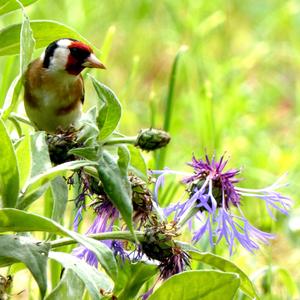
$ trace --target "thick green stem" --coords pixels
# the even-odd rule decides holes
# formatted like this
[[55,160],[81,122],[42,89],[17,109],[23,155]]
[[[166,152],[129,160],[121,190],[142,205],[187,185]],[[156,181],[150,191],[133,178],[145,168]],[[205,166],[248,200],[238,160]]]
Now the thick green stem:
[[[90,234],[86,236],[97,240],[125,240],[133,242],[135,242],[135,240],[131,233],[128,231],[116,231],[112,232],[108,232],[95,234]],[[50,243],[52,249],[72,244],[78,243],[77,241],[71,238],[63,238],[61,239],[55,240],[51,242]],[[139,241],[143,241],[144,237],[144,233],[140,231],[135,231],[136,236]]]
[[137,136],[132,136],[134,137],[123,137],[113,138],[109,140],[104,143],[105,147],[107,145],[124,144],[133,144],[133,146],[136,142],[137,138]]

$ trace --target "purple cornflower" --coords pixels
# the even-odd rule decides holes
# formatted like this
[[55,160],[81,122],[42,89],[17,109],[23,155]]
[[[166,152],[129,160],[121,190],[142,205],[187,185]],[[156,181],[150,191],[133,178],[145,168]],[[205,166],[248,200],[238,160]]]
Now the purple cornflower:
[[[218,161],[214,157],[210,160],[206,154],[205,160],[197,159],[193,157],[192,162],[188,164],[194,169],[194,173],[184,177],[182,181],[186,186],[188,198],[185,202],[173,205],[165,209],[166,216],[175,211],[175,220],[181,225],[194,219],[199,227],[194,233],[193,238],[194,242],[198,242],[206,232],[208,234],[211,246],[215,246],[223,237],[229,246],[230,255],[232,254],[236,240],[246,249],[251,252],[259,247],[257,242],[266,243],[275,236],[262,231],[251,225],[244,215],[241,209],[241,201],[244,196],[258,198],[264,202],[271,217],[274,218],[273,210],[277,210],[286,215],[291,205],[291,199],[280,194],[276,190],[286,185],[280,182],[281,178],[272,185],[262,189],[252,189],[240,188],[235,185],[240,181],[236,176],[241,172],[236,169],[224,170],[227,163],[223,156]],[[164,176],[171,173],[176,175],[176,172],[168,170],[162,171],[154,171],[153,173],[160,174],[157,181],[155,189],[157,199],[157,189],[162,185]],[[233,211],[237,212],[235,215]]]
[[[86,235],[95,233],[108,232],[112,231],[115,222],[119,217],[119,211],[114,206],[110,200],[106,197],[100,197],[95,201],[91,205],[96,213],[96,217],[93,223],[87,231]],[[83,246],[79,246],[73,250],[73,254],[81,259],[85,259],[87,263],[93,266],[98,267],[98,261],[96,255],[91,251]],[[124,253],[121,243],[114,241],[103,241],[106,245],[113,249],[114,253],[120,255],[122,259]],[[74,223],[77,224],[77,218],[75,218]]]
[[159,266],[160,272],[160,277],[163,281],[167,279],[173,275],[183,272],[186,268],[186,267],[190,267],[190,256],[183,250],[180,247],[176,246],[172,248],[172,254],[170,255],[162,261],[161,262]]

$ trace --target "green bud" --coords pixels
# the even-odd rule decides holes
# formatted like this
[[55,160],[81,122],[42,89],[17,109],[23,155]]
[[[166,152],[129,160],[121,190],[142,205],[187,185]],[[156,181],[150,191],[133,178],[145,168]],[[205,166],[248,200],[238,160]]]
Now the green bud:
[[135,145],[136,146],[142,149],[142,150],[151,151],[164,147],[169,143],[171,138],[169,134],[165,131],[151,128],[149,129],[144,129],[139,132]]
[[177,246],[173,239],[175,237],[179,235],[178,230],[176,223],[172,223],[167,224],[163,222],[159,223],[156,219],[152,219],[152,224],[146,227],[144,239],[141,244],[143,252],[150,258],[162,261],[171,256],[172,256],[174,247]]

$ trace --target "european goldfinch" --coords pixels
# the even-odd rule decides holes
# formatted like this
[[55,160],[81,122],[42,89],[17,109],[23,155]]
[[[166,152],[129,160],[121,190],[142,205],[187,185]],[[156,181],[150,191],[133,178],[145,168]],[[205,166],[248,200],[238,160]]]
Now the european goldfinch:
[[85,68],[96,68],[105,69],[105,66],[98,60],[90,47],[82,42],[68,38],[64,38],[51,43],[40,57],[30,63],[24,75],[24,102],[26,112],[29,118],[38,130],[44,130],[50,133],[54,133],[58,130],[66,130],[72,126],[76,126],[81,114],[82,105],[84,101],[84,84],[83,79],[80,73]]

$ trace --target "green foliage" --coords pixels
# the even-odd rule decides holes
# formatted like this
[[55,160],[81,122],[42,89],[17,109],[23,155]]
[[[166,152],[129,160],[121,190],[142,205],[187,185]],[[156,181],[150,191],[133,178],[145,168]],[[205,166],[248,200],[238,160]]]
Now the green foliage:
[[[0,60],[0,233],[0,268],[13,274],[26,267],[18,267],[18,262],[23,262],[37,282],[42,296],[46,299],[82,299],[86,289],[88,293],[84,299],[96,299],[116,297],[120,300],[135,300],[158,280],[159,270],[156,264],[116,259],[112,249],[93,238],[108,240],[118,239],[132,242],[143,239],[144,233],[135,228],[131,186],[127,175],[131,172],[148,183],[147,168],[182,167],[191,157],[191,153],[199,154],[198,150],[221,153],[228,150],[237,165],[251,165],[250,171],[244,176],[261,185],[276,174],[291,170],[292,181],[299,182],[298,136],[299,88],[297,83],[299,62],[296,54],[299,47],[297,28],[299,6],[294,0],[283,3],[278,0],[262,3],[257,1],[225,4],[220,1],[165,1],[154,3],[143,1],[137,3],[112,1],[108,4],[92,1],[75,1],[0,0]],[[22,91],[22,76],[30,60],[38,55],[34,50],[46,47],[53,40],[68,37],[87,42],[99,55],[99,50],[69,25],[73,25],[95,42],[103,41],[101,59],[108,68],[100,82],[99,75],[86,84],[86,109],[78,139],[81,146],[70,150],[77,160],[53,166],[50,160],[45,132],[33,132],[19,107]],[[250,259],[242,252],[225,260],[226,246],[214,249],[218,255],[187,247],[192,260],[192,267],[199,266],[200,270],[180,273],[159,284],[149,300],[170,299],[260,299],[253,282],[261,287],[262,299],[299,298],[299,286],[293,274],[300,256],[290,254],[298,240],[298,232],[289,232],[293,242],[287,241],[288,223],[269,221],[260,205],[244,204],[248,217],[261,223],[263,228],[281,231],[277,244],[272,245],[275,254],[280,250],[284,257],[263,251]],[[101,182],[104,191],[122,216],[112,230],[127,227],[131,232],[114,232],[110,235],[86,236],[70,230],[81,191],[76,179],[80,171]],[[153,156],[141,153],[127,137],[116,130],[137,133],[139,127],[148,128],[150,124],[171,132],[173,141],[168,148],[156,152]],[[79,243],[93,252],[101,266],[99,271],[70,254],[71,247],[66,245]],[[172,182],[167,184],[161,204],[167,204],[180,198],[181,188]],[[93,216],[84,212],[90,195],[86,195],[81,209],[85,220],[83,229]],[[64,175],[68,180],[72,174],[75,183],[68,187]],[[186,46],[178,48],[181,43],[188,44],[189,52],[182,58]],[[113,86],[122,100],[122,106],[116,94],[107,86]],[[199,247],[205,251],[207,245],[204,239]],[[292,192],[297,196],[300,192],[292,184]],[[59,281],[60,266],[66,269]],[[217,270],[202,270],[203,264]],[[261,267],[255,275],[248,277],[257,267]],[[184,241],[189,239],[189,233],[183,232]],[[33,290],[31,298],[38,299],[37,294]],[[275,264],[286,264],[287,270]],[[53,252],[59,245],[62,252]],[[154,206],[157,215],[161,208]],[[37,232],[51,233],[43,236]]]
[[104,185],[104,189],[107,194],[110,198],[113,204],[117,207],[125,221],[129,229],[133,232],[132,213],[133,211],[131,197],[130,198],[131,192],[130,184],[128,178],[123,176],[124,172],[126,172],[128,165],[128,154],[124,148],[119,148],[118,154],[119,156],[118,162],[115,161],[114,157],[107,152],[108,151],[103,151],[97,167],[98,174],[101,181]]
[[20,178],[20,185],[21,187],[25,185],[25,184],[29,178],[31,170],[31,138],[29,134],[26,134],[22,140],[21,141],[16,150],[16,153],[18,166]]
[[116,128],[119,122],[121,115],[121,105],[117,97],[112,90],[107,87],[98,81],[90,75],[93,85],[97,93],[99,100],[103,102],[99,106],[99,112],[97,118],[97,125],[100,132],[98,137],[100,141],[105,139],[111,135]]
[[[67,37],[77,39],[83,41],[88,44],[91,45],[85,38],[75,31],[69,27],[61,23],[53,21],[43,20],[35,20],[30,22],[30,26],[33,33],[33,37],[36,43],[34,47],[39,48],[45,47],[51,42],[58,39]],[[22,24],[15,24],[5,28],[0,31],[0,56],[6,55],[10,55],[19,54],[20,42],[20,34],[22,30]]]
[[70,269],[65,269],[63,273],[63,275],[59,283],[53,290],[46,298],[46,300],[68,299],[82,299],[82,297],[84,293],[84,287],[85,289],[84,283],[76,274],[75,272]]
[[[50,258],[60,263],[67,269],[71,270],[83,281],[93,300],[98,300],[103,298],[99,292],[100,289],[106,290],[108,291],[112,289],[112,285],[111,282],[105,273],[97,271],[97,270],[89,265],[83,261],[72,255],[66,253],[60,252],[50,252],[49,255]],[[59,298],[63,295],[59,294]]]
[[129,144],[128,149],[130,153],[130,164],[129,169],[130,169],[141,178],[146,182],[147,182],[147,167],[144,159],[142,155],[140,150],[139,150],[135,147]]
[[7,131],[4,123],[0,117],[0,137],[1,141],[0,156],[0,162],[1,166],[0,171],[0,193],[2,201],[0,207],[15,207],[19,191],[19,173],[18,169],[17,160],[14,148]]
[[54,179],[58,176],[62,176],[69,170],[79,169],[78,168],[95,164],[91,162],[85,161],[74,161],[72,162],[68,162],[49,169],[45,172],[30,179],[24,188],[24,192],[19,199],[18,204],[18,208],[23,209],[27,207],[34,201],[38,198],[34,195],[40,195],[36,193],[40,190],[44,191],[44,186]]
[[[46,270],[48,253],[50,248],[50,244],[36,241],[31,238],[23,236],[9,235],[0,235],[0,267],[2,266],[9,265],[13,262],[19,261],[25,264],[32,274],[39,286],[42,297],[45,295],[47,287],[47,277]],[[5,258],[9,258],[11,261],[5,261]]]
[[148,264],[143,262],[131,263],[127,261],[120,262],[118,271],[118,279],[114,288],[114,292],[117,296],[119,300],[125,300],[136,299],[136,295],[138,295],[139,291],[145,282],[152,278],[157,272],[157,269],[155,265]]
[[188,251],[191,256],[193,260],[196,260],[206,264],[225,272],[230,272],[238,274],[240,279],[240,289],[247,295],[252,299],[254,298],[259,299],[259,297],[257,293],[253,284],[247,275],[238,267],[233,263],[232,262],[221,257],[213,254],[211,253],[205,253],[197,251]]
[[238,289],[240,282],[239,276],[237,274],[217,271],[206,271],[188,271],[173,276],[167,280],[150,296],[149,300],[161,300],[165,299],[176,300],[180,300],[184,299],[191,300],[201,299],[206,300],[222,299],[227,300],[232,300]]
[[58,176],[50,182],[49,192],[51,193],[51,198],[53,202],[52,204],[52,208],[51,219],[57,222],[62,223],[66,209],[68,198],[68,188],[66,183],[64,179],[63,178]]
[[[20,8],[20,7],[19,3],[15,0],[1,0],[0,3],[0,15],[2,15],[10,12]],[[39,1],[37,0],[18,0],[21,2],[23,6],[27,6],[33,4],[33,3]]]

